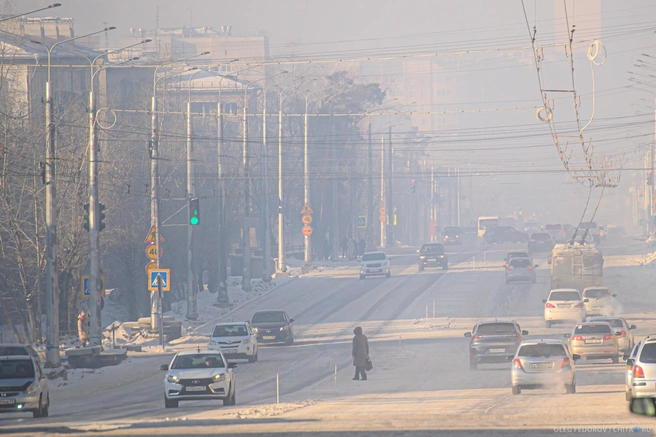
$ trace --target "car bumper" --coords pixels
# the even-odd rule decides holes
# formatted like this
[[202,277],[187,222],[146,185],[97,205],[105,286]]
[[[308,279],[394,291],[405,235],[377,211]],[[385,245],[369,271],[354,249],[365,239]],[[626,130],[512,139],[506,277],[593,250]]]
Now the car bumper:
[[578,309],[560,310],[549,309],[544,311],[544,321],[585,321],[586,313],[585,309]]
[[280,342],[285,341],[292,337],[291,331],[287,330],[282,331],[267,333],[258,333],[257,336],[258,343],[276,342]]
[[622,352],[626,353],[630,352],[631,347],[629,338],[627,337],[619,337],[618,340],[619,348],[620,352]]
[[603,345],[599,346],[576,346],[572,345],[571,350],[572,354],[577,354],[583,357],[589,358],[600,357],[615,357],[619,355],[619,348],[616,346],[607,346]]
[[39,401],[40,393],[31,394],[29,395],[21,393],[21,394],[15,396],[9,397],[4,397],[0,398],[0,401],[9,402],[14,402],[10,404],[0,404],[0,413],[14,413],[24,411],[29,411],[38,409],[39,405]]
[[246,345],[241,345],[238,347],[231,347],[227,348],[222,346],[216,345],[208,345],[208,350],[220,350],[227,359],[228,357],[235,358],[246,358],[254,355],[255,351],[254,345],[250,343]]
[[512,368],[511,381],[513,386],[518,386],[527,388],[531,387],[536,388],[555,386],[570,384],[574,381],[574,370],[562,370],[558,372],[548,373],[530,373],[523,370]]
[[507,274],[506,277],[506,281],[531,281],[535,278],[535,274],[531,273],[525,274],[527,273],[523,273],[519,274]]
[[631,390],[631,395],[635,398],[656,398],[656,380],[634,379],[632,383]]
[[428,258],[426,259],[421,259],[419,260],[419,264],[426,266],[442,266],[447,264],[448,262],[447,258]]
[[387,275],[390,271],[389,268],[383,267],[378,268],[364,269],[360,270],[360,276],[364,276]]
[[227,397],[229,388],[227,383],[224,381],[213,383],[206,386],[206,391],[199,392],[187,391],[185,386],[180,384],[165,382],[165,395],[168,399],[187,400],[202,400],[223,399]]

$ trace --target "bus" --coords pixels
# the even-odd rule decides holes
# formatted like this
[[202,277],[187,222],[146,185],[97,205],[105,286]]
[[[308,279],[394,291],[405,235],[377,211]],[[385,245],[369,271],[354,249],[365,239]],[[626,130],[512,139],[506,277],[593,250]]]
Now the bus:
[[566,288],[575,288],[582,292],[584,288],[603,286],[603,255],[594,245],[575,243],[573,244],[557,244],[552,251],[551,258],[551,289]]
[[486,229],[490,229],[499,226],[499,216],[483,216],[478,218],[478,237],[482,237],[485,235]]

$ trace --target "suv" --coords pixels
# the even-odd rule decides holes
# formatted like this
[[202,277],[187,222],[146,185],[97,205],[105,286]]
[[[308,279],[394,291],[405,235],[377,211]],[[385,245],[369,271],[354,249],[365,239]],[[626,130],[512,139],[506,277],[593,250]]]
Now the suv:
[[652,336],[648,336],[638,347],[634,358],[627,359],[627,365],[632,367],[633,372],[632,381],[630,389],[630,396],[633,398],[656,398],[656,339]]
[[477,322],[472,331],[464,334],[465,337],[471,338],[469,346],[469,358],[471,370],[476,370],[479,363],[492,363],[509,362],[513,357],[518,346],[522,340],[522,335],[528,335],[528,331],[522,331],[517,322],[513,320],[486,320]]
[[620,352],[624,354],[627,354],[631,352],[634,346],[634,336],[632,330],[636,329],[636,325],[629,325],[627,321],[622,317],[612,317],[608,316],[604,317],[590,317],[586,320],[589,322],[604,322],[609,323],[612,328],[620,333],[617,334]]
[[423,271],[426,266],[441,266],[444,270],[448,269],[448,256],[445,254],[443,245],[439,243],[427,243],[422,246],[420,250],[416,251],[419,253],[419,271]]
[[378,252],[368,252],[362,255],[360,266],[360,279],[364,279],[368,276],[375,275],[384,275],[389,278],[391,275],[389,260],[384,252],[376,251]]
[[533,266],[531,259],[527,257],[521,258],[512,258],[508,261],[505,273],[506,284],[508,284],[512,281],[529,281],[532,283],[536,283],[536,274],[535,269],[538,265]]
[[485,242],[490,244],[495,243],[501,243],[505,242],[516,243],[526,243],[528,240],[528,233],[518,231],[512,227],[508,226],[500,226],[490,229],[486,230],[484,237]]
[[282,310],[262,310],[255,313],[252,318],[251,325],[256,334],[256,338],[258,342],[283,342],[288,345],[293,344],[294,340],[293,325],[294,319],[290,319],[287,313]]
[[[586,238],[591,236],[595,244],[600,244],[600,237],[596,222],[592,221],[590,222],[582,222],[578,227],[578,231],[577,235],[583,236],[586,230],[588,230]],[[585,239],[588,241],[588,238]]]
[[34,418],[48,417],[50,404],[48,387],[46,377],[42,373],[39,363],[31,356],[27,355],[0,356],[0,413],[32,412]]
[[513,360],[511,372],[512,394],[516,395],[520,394],[522,389],[528,389],[548,387],[560,387],[564,386],[568,394],[576,392],[575,361],[581,357],[576,354],[571,354],[566,344],[562,340],[548,339],[540,340],[529,340],[521,343]]
[[588,359],[599,359],[610,358],[613,363],[618,363],[619,345],[617,336],[612,327],[606,322],[587,322],[576,325],[571,334],[565,334],[565,338],[569,338],[570,348],[572,352]]
[[254,331],[252,330],[249,322],[231,323],[222,323],[216,324],[210,337],[208,344],[208,350],[220,350],[226,358],[246,359],[250,362],[254,362],[258,360],[257,337]]
[[560,224],[545,224],[544,231],[550,235],[556,244],[561,243],[565,243],[567,239],[564,226]]
[[463,232],[460,227],[445,227],[442,232],[443,237],[441,241],[445,244],[462,244],[462,238]]
[[582,297],[588,299],[585,305],[587,314],[598,316],[606,315],[610,316],[614,315],[614,299],[612,299],[618,295],[612,294],[608,288],[600,287],[588,287],[583,290]]
[[545,232],[532,233],[528,242],[528,253],[532,255],[536,253],[551,253],[555,245],[552,238],[550,234]]
[[545,305],[544,310],[544,319],[547,328],[551,327],[555,322],[564,321],[584,322],[586,317],[585,302],[581,297],[578,290],[574,289],[553,289],[550,293],[547,299],[542,300]]

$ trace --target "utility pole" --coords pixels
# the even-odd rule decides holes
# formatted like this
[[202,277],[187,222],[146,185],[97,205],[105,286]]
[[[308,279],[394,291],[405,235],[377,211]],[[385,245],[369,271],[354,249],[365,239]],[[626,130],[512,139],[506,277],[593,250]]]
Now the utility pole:
[[340,241],[339,236],[339,224],[338,201],[337,178],[338,172],[336,143],[335,140],[335,118],[331,114],[331,137],[330,141],[331,151],[331,157],[334,168],[334,171],[331,185],[332,209],[332,218],[331,235],[332,243],[331,252],[333,261],[337,261],[339,258],[339,245]]
[[262,198],[261,202],[262,206],[262,224],[263,230],[262,234],[263,256],[263,267],[262,278],[265,282],[269,282],[271,278],[269,270],[270,249],[269,224],[269,196],[268,173],[268,149],[266,131],[267,126],[266,121],[267,89],[265,88],[263,92],[262,134],[262,148],[261,152],[262,158]]
[[367,175],[367,225],[366,232],[367,234],[366,241],[368,245],[372,246],[374,242],[373,233],[374,208],[373,199],[374,196],[373,191],[373,177],[374,172],[373,167],[372,132],[372,126],[369,122],[368,131],[368,148]]
[[388,133],[388,177],[387,200],[386,204],[387,210],[387,219],[389,222],[387,228],[387,235],[386,242],[388,246],[392,246],[395,244],[394,229],[394,208],[393,185],[394,174],[393,159],[392,132],[392,128],[390,125]]
[[[308,102],[306,96],[306,105],[304,117],[304,203],[309,205],[310,203],[309,169],[308,140]],[[304,235],[304,262],[306,267],[310,266],[312,262],[311,255],[311,237],[308,235]]]
[[[197,287],[194,269],[194,226],[190,224],[191,212],[187,207],[188,212],[187,229],[187,305],[186,318],[190,320],[195,320],[198,318],[197,305]],[[186,188],[188,203],[191,199],[196,197],[195,189],[194,176],[193,160],[192,156],[193,152],[193,140],[191,110],[191,101],[187,101],[187,136],[186,159],[187,184]],[[190,77],[189,83],[192,81]]]
[[283,90],[279,95],[278,131],[278,261],[277,272],[283,272],[286,270],[285,263],[285,251],[284,228],[284,214],[283,191],[283,141],[282,137],[283,129]]
[[380,204],[381,206],[380,211],[381,215],[380,220],[381,224],[380,229],[380,246],[385,248],[386,244],[386,239],[387,235],[386,230],[387,214],[385,194],[385,140],[383,136],[381,139],[381,167],[380,200],[381,198]]
[[243,127],[242,138],[242,158],[244,182],[243,189],[244,193],[243,206],[244,209],[243,214],[243,263],[242,286],[242,290],[247,291],[251,291],[251,255],[250,228],[250,166],[248,153],[247,130],[248,132],[247,119],[247,108],[248,104],[247,97],[247,89],[246,87],[244,98],[243,118],[242,123]]
[[460,205],[461,207],[460,198],[460,169],[456,167],[456,209],[457,219],[456,224],[457,226],[461,226],[461,212]]
[[217,305],[221,307],[225,307],[229,305],[228,291],[227,286],[227,258],[224,216],[224,199],[225,197],[222,167],[223,139],[223,119],[222,104],[220,101],[217,106],[218,124],[217,167],[218,184],[217,189],[218,193],[217,206],[217,218],[218,222],[217,233],[218,240],[217,242],[218,278]]

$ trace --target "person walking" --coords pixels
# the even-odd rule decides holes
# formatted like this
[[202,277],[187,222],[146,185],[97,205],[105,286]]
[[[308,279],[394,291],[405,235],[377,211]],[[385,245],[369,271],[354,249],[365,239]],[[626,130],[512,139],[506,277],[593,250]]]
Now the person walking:
[[355,375],[353,380],[363,380],[367,380],[365,369],[369,355],[368,339],[362,332],[362,328],[358,326],[354,330],[353,344],[352,348],[353,364],[355,367]]
[[348,260],[352,260],[355,258],[356,254],[354,241],[351,237],[348,241],[347,246],[347,256]]
[[361,259],[364,254],[366,250],[366,243],[364,239],[365,238],[361,238],[359,242],[359,258]]
[[346,236],[344,236],[340,243],[340,247],[342,252],[342,258],[346,258],[346,253],[348,246],[348,244]]
[[90,329],[89,324],[89,320],[85,311],[83,309],[78,316],[78,331],[79,343],[77,346],[77,348],[84,346],[89,346],[89,333]]

